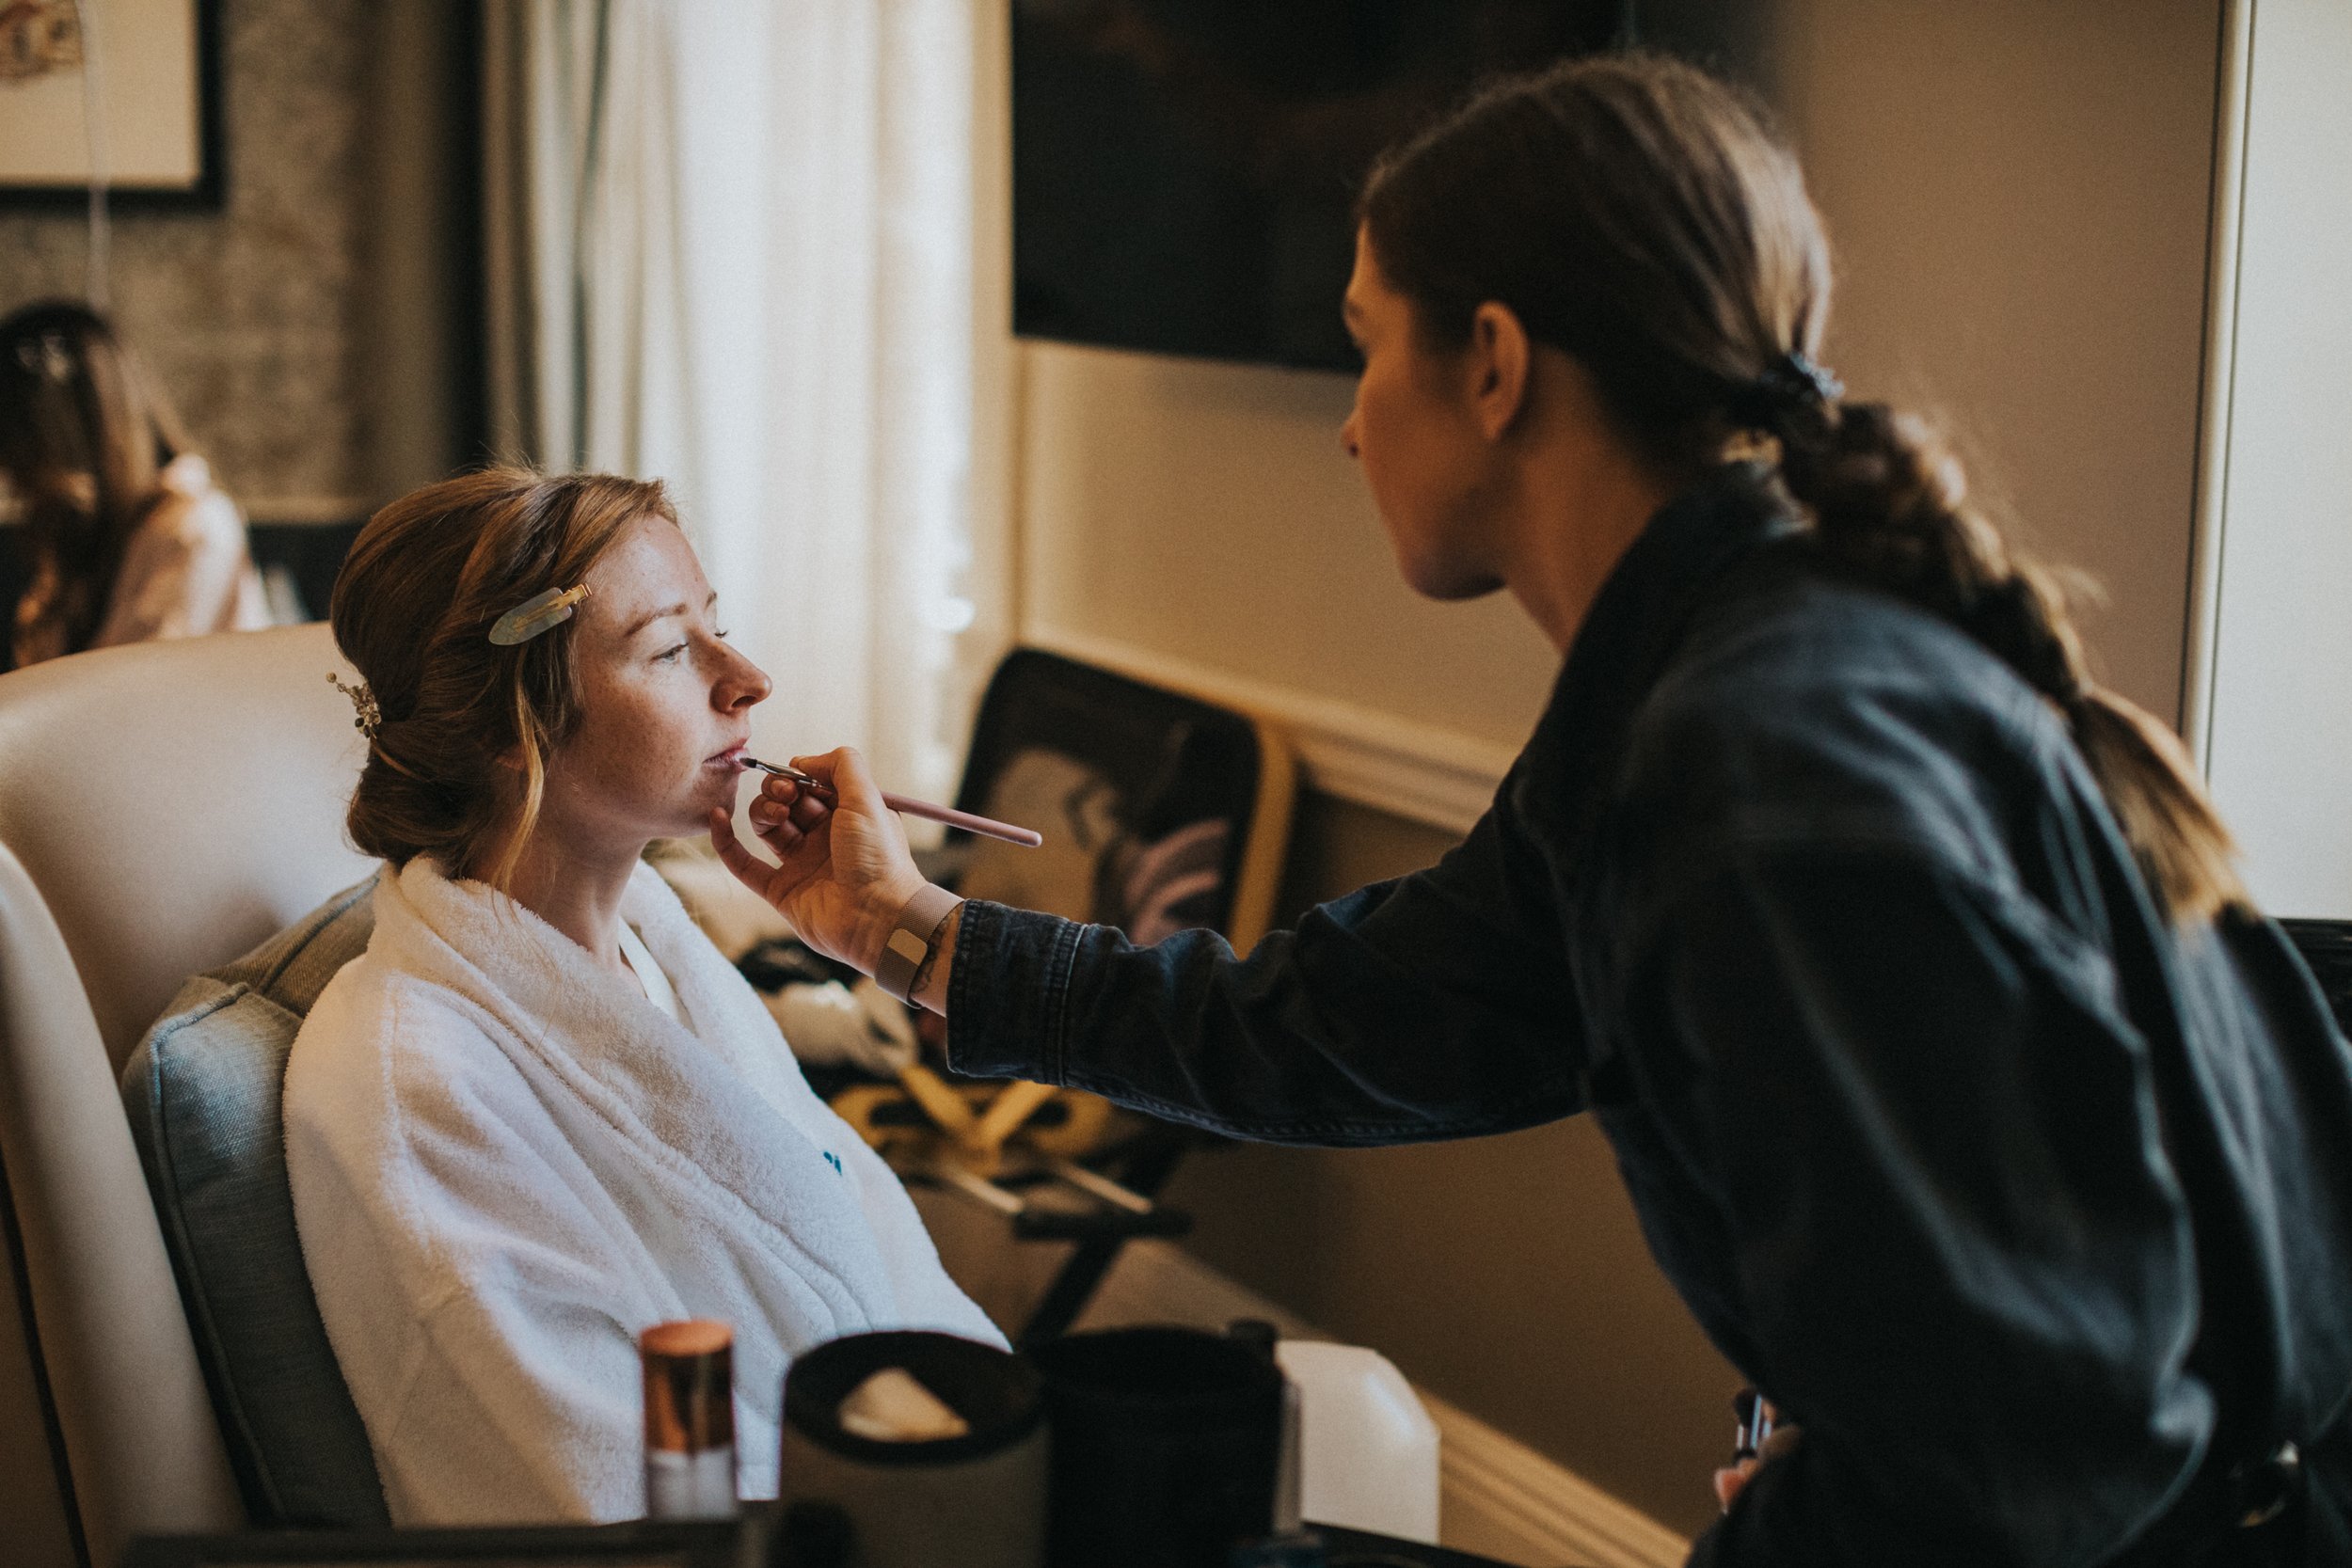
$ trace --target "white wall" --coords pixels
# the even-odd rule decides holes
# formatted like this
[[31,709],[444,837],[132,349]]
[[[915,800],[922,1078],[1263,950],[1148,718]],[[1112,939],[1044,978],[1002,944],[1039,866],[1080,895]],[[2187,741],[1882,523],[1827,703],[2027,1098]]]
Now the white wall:
[[1375,512],[1337,436],[1353,396],[1348,378],[1041,344],[1025,345],[1022,459],[1023,611],[1028,639],[1288,719],[1301,738],[1311,774],[1327,789],[1460,830],[1475,818],[1542,706],[1557,659],[1534,626],[1500,594],[1471,606],[1439,606],[1418,598],[1398,579]]
[[1964,439],[1977,488],[2010,502],[2021,536],[2049,556],[2087,570],[2107,595],[2084,620],[2107,682],[2169,721],[2178,720],[2195,473],[2220,0],[2115,0],[2051,5],[2047,0],[1786,0],[1770,30],[1762,76],[1793,129],[1839,261],[1828,356],[1854,391],[1941,411]]
[[2235,297],[2218,336],[2217,527],[2211,534],[2210,669],[2203,742],[2208,771],[2220,804],[2246,849],[2255,896],[2275,914],[2352,919],[2352,9],[2338,0],[2262,0],[2253,5],[2241,160],[2233,252]]

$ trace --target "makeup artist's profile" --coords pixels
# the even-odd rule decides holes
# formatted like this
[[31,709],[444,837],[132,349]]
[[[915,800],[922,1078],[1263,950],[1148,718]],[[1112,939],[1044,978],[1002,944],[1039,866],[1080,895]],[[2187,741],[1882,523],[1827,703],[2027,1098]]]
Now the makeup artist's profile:
[[1797,161],[1745,95],[1687,65],[1636,55],[1591,57],[1496,85],[1379,159],[1364,182],[1344,316],[1364,361],[1344,431],[1407,583],[1436,600],[1509,593],[1563,660],[1549,705],[1483,818],[1437,866],[1325,903],[1242,955],[1203,930],[1137,947],[1114,929],[954,896],[926,882],[855,752],[792,758],[828,791],[769,776],[750,816],[773,863],[707,814],[728,865],[819,948],[871,974],[889,951],[919,957],[904,988],[946,1020],[956,1071],[1067,1085],[1240,1138],[1348,1147],[1480,1136],[1590,1112],[1607,1135],[1656,1261],[1781,1431],[1719,1483],[1725,1513],[1692,1546],[1693,1563],[1943,1568],[2352,1563],[2352,1054],[2295,951],[2241,884],[2230,834],[2172,734],[2094,677],[2055,573],[2010,546],[1924,418],[1847,393],[1822,360],[1833,265]]

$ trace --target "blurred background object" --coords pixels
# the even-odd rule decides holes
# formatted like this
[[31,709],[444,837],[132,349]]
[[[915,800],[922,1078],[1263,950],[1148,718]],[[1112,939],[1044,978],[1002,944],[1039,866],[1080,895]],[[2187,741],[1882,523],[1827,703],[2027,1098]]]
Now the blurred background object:
[[[0,320],[0,470],[16,500],[25,583],[16,602],[8,652],[18,667],[94,647],[265,626],[273,622],[262,578],[250,558],[242,516],[201,456],[189,450],[166,400],[138,359],[102,315],[77,302],[53,301],[25,307]],[[285,620],[303,620],[298,605],[289,605]]]

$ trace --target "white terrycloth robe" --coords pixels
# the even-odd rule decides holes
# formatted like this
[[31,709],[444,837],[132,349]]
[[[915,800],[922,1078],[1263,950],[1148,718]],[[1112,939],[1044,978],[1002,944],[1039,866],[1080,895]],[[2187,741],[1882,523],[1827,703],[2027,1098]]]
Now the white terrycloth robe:
[[916,1212],[893,1173],[811,1092],[759,997],[703,936],[656,873],[641,865],[627,891],[622,913],[675,986],[684,1026],[539,917],[421,859],[378,878],[373,942],[323,991],[294,1045],[283,1091],[288,1164],[302,1249],[329,1338],[367,1430],[395,1524],[623,1519],[643,1514],[642,1384],[633,1338],[649,1323],[686,1317],[718,1318],[734,1327],[739,1487],[746,1497],[774,1495],[781,1381],[793,1355],[838,1335],[882,1327],[933,1327],[1002,1345],[1002,1337],[945,1274]]

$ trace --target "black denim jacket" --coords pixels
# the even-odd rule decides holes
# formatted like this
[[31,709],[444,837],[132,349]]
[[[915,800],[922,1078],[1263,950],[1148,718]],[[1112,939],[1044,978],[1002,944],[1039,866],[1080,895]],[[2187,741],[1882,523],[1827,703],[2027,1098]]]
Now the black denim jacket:
[[1653,1252],[1717,1347],[1804,1429],[1797,1449],[1765,1467],[1692,1560],[1726,1564],[2096,1564],[2181,1516],[2228,1461],[2329,1430],[2352,1388],[2352,1058],[2299,962],[2271,923],[2247,913],[2183,931],[2162,919],[2059,715],[1994,657],[1942,621],[1815,567],[1750,470],[1736,469],[1661,512],[1612,576],[1576,641],[1546,714],[1483,820],[1438,866],[1326,904],[1242,959],[1204,932],[1137,950],[1112,930],[976,902],[965,907],[950,988],[951,1064],[965,1074],[1037,1078],[1244,1138],[1353,1147],[1493,1133],[1591,1109],[1611,1139]]

